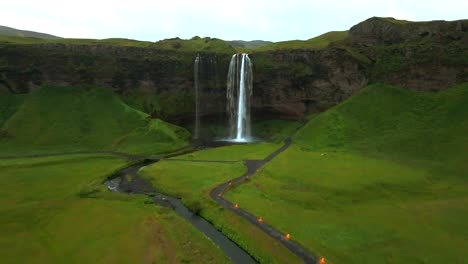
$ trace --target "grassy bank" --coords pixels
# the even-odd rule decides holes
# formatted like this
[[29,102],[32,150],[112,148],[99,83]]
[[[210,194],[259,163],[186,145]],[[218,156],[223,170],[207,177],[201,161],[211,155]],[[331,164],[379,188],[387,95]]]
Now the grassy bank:
[[[190,208],[198,213],[211,222],[226,235],[240,245],[262,263],[301,263],[301,260],[280,244],[264,233],[259,229],[230,211],[223,208],[215,203],[209,196],[210,190],[219,184],[243,174],[246,169],[241,162],[229,163],[215,163],[172,161],[161,161],[145,168],[140,172],[147,179],[160,191],[174,196],[181,197],[183,202]],[[255,144],[253,148],[248,145],[234,146],[212,149],[192,154],[195,159],[204,158],[210,159],[235,157],[236,160],[247,155],[254,158],[263,158],[273,145],[261,144]],[[266,148],[253,156],[251,150]]]
[[0,160],[0,179],[2,200],[0,202],[0,229],[2,233],[0,240],[0,253],[3,263],[54,263],[69,262],[84,263],[88,262],[97,263],[178,263],[182,262],[205,263],[225,263],[229,261],[214,244],[170,210],[153,205],[151,201],[142,196],[133,196],[108,192],[101,182],[110,174],[128,163],[125,160],[111,156],[99,155],[75,155],[43,158]]
[[280,144],[268,143],[255,143],[251,144],[241,144],[208,149],[176,157],[173,159],[207,160],[230,161],[240,161],[249,159],[254,160],[262,159],[266,158],[269,154],[275,150],[280,147]]

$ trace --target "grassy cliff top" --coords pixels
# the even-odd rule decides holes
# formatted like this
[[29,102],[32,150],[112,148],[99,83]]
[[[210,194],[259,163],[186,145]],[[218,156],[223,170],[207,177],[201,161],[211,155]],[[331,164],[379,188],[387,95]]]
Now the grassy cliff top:
[[156,42],[143,41],[121,38],[97,39],[75,39],[71,38],[57,39],[48,39],[33,37],[9,36],[0,35],[0,44],[32,45],[35,44],[54,44],[77,45],[103,45],[121,47],[130,47],[151,48],[167,50],[171,50],[185,52],[208,52],[235,53],[234,49],[228,42],[214,38],[201,38],[197,37],[187,40],[176,38],[163,40]]
[[195,51],[200,52],[212,52],[231,53],[235,52],[234,48],[227,42],[223,40],[219,39],[206,37],[207,38],[193,37],[192,39],[188,40],[178,38],[168,39],[162,40],[155,43],[155,47],[162,49],[173,50],[187,52],[191,52]]
[[33,37],[11,36],[0,35],[0,43],[7,44],[19,44],[23,45],[32,44],[57,44],[80,45],[105,45],[118,46],[141,47],[148,47],[154,43],[151,42],[120,38],[98,39],[80,39],[68,38],[52,39],[48,39]]
[[330,43],[341,40],[345,39],[348,35],[348,31],[332,31],[321,35],[307,40],[294,40],[274,43],[257,48],[255,51],[266,51],[282,49],[319,49],[327,47]]

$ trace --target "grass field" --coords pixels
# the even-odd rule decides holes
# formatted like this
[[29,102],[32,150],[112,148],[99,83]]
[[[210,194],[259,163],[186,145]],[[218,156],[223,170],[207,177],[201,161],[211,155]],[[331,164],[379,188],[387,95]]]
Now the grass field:
[[268,120],[264,120],[255,122],[252,125],[252,134],[256,137],[260,138],[265,141],[276,143],[281,143],[288,137],[294,134],[299,127],[303,125],[304,121],[291,120],[272,119]]
[[247,184],[240,186],[225,194],[226,198],[259,216],[282,231],[291,233],[292,237],[318,255],[323,256],[333,263],[464,263],[468,257],[466,250],[468,233],[468,180],[466,176],[468,160],[468,118],[468,86],[464,85],[439,93],[420,93],[382,85],[374,85],[334,108],[312,119],[294,138],[294,145],[275,159]]
[[157,119],[152,119],[146,114],[128,106],[110,91],[102,89],[92,89],[88,90],[64,87],[46,87],[26,95],[14,95],[10,94],[2,95],[1,107],[5,109],[0,115],[0,155],[30,154],[55,152],[108,150],[139,154],[157,154],[179,148],[188,144],[189,133],[184,129]]
[[237,161],[248,160],[248,159],[255,160],[264,159],[271,153],[277,149],[281,146],[280,144],[259,142],[260,143],[244,144],[234,145],[215,148],[208,149],[180,156],[175,157],[174,159],[182,159],[205,160]]
[[126,165],[127,161],[113,156],[95,155],[71,155],[45,158],[0,160],[0,194],[3,198],[0,202],[0,229],[2,233],[0,240],[0,253],[3,263],[178,263],[225,263],[229,261],[216,246],[193,227],[168,209],[159,207],[143,196],[133,196],[108,192],[102,183],[105,178],[119,168]]
[[265,120],[254,122],[252,125],[252,134],[258,139],[265,140],[262,142],[258,142],[246,144],[241,144],[207,149],[184,155],[175,157],[174,159],[210,160],[225,161],[259,160],[264,159],[277,149],[281,147],[282,141],[295,132],[302,124],[300,121],[288,120],[273,119],[271,120]]
[[[246,170],[241,162],[231,163],[208,163],[173,161],[162,161],[141,169],[141,173],[145,179],[149,180],[156,189],[172,196],[181,197],[183,202],[192,210],[198,213],[211,222],[226,235],[247,250],[250,254],[263,263],[301,263],[301,260],[294,255],[280,244],[265,234],[259,229],[240,217],[216,204],[209,196],[209,191],[217,185],[228,180],[242,175]],[[229,149],[221,148],[218,153],[229,151]]]

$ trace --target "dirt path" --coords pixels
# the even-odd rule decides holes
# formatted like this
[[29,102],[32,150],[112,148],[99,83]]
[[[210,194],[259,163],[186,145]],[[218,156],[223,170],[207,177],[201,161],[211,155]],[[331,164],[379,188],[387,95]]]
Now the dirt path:
[[285,234],[275,229],[264,222],[259,222],[258,217],[240,208],[236,208],[232,203],[224,199],[222,195],[233,186],[243,183],[250,177],[254,176],[257,170],[269,162],[275,157],[289,147],[292,139],[288,138],[284,141],[284,145],[271,154],[263,160],[249,160],[243,161],[247,168],[247,172],[243,175],[221,184],[213,189],[210,193],[211,198],[227,209],[229,209],[258,227],[266,233],[281,243],[292,252],[304,260],[305,263],[317,263],[317,258],[311,253],[297,243],[289,239],[286,239]]

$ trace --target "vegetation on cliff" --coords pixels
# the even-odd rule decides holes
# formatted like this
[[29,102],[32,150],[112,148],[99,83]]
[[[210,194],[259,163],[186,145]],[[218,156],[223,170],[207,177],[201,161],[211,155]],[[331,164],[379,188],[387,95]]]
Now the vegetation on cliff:
[[0,36],[0,90],[16,93],[25,93],[45,85],[67,85],[76,87],[97,86],[111,89],[136,108],[158,118],[168,119],[193,116],[193,61],[198,52],[205,58],[203,67],[207,75],[199,78],[205,82],[200,96],[211,103],[202,105],[201,113],[206,114],[219,114],[224,111],[225,99],[225,82],[230,56],[236,52],[250,52],[254,67],[254,96],[259,100],[254,100],[254,107],[286,115],[302,117],[310,112],[322,111],[344,100],[370,83],[382,82],[417,90],[440,90],[467,81],[468,77],[464,71],[468,64],[467,33],[467,20],[419,22],[401,21],[390,18],[372,18],[355,25],[348,31],[330,32],[309,40],[274,43],[253,49],[239,48],[234,49],[229,43],[219,39],[195,37],[189,40],[183,40],[178,38],[149,42],[121,39],[91,40],[69,39],[43,39]]

